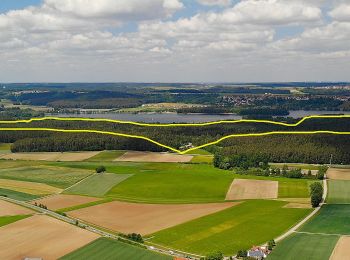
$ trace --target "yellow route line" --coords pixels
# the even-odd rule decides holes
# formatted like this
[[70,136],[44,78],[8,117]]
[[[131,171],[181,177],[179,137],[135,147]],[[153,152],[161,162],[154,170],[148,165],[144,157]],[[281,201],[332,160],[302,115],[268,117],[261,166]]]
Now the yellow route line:
[[323,130],[317,131],[276,131],[259,133],[239,134],[234,134],[225,136],[215,141],[211,142],[192,148],[182,151],[166,145],[144,136],[126,134],[106,131],[81,129],[67,129],[45,128],[0,128],[0,131],[48,131],[53,132],[76,133],[91,133],[111,135],[140,139],[148,141],[155,144],[159,146],[170,150],[180,154],[185,154],[191,151],[195,150],[219,143],[226,139],[238,137],[253,137],[273,135],[291,135],[289,134],[298,135],[303,135],[310,134],[308,135],[322,134],[345,135],[350,135],[350,130],[349,132],[327,131],[328,130],[322,131]]

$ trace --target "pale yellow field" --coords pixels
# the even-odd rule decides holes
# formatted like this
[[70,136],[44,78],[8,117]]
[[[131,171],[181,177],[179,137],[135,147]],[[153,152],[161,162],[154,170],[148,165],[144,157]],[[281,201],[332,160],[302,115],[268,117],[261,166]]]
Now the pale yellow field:
[[34,215],[34,216],[0,227],[0,259],[13,260],[18,260],[23,259],[26,257],[39,257],[46,260],[52,260],[57,259],[91,242],[99,237],[98,235],[59,220],[43,215]]
[[50,186],[46,184],[30,182],[21,181],[4,179],[0,179],[0,188],[3,188],[20,192],[22,192],[34,195],[43,195],[57,193],[59,193],[63,190],[58,188]]
[[0,157],[1,159],[14,160],[18,160],[39,161],[68,161],[66,162],[73,161],[83,161],[88,159],[100,153],[99,151],[95,152],[66,152],[62,153],[56,152],[49,152],[27,153],[12,153],[3,155]]
[[342,236],[338,241],[334,249],[330,258],[330,260],[343,260],[350,259],[350,237],[346,236]]
[[83,204],[96,201],[100,199],[96,198],[84,196],[74,195],[68,195],[58,194],[46,198],[35,200],[32,203],[42,204],[48,207],[48,209],[55,210],[59,209],[66,208]]
[[15,204],[2,200],[0,200],[0,217],[5,216],[9,216],[24,215],[28,215],[33,213],[35,212],[27,208],[19,206]]
[[113,161],[118,161],[139,162],[175,162],[173,163],[180,162],[189,162],[192,160],[193,156],[189,155],[183,155],[168,153],[145,152],[130,151],[119,157],[115,160]]
[[226,200],[230,200],[253,199],[270,199],[277,198],[278,194],[278,181],[251,180],[239,179],[234,179],[226,195]]
[[331,168],[329,168],[327,172],[327,177],[328,179],[337,180],[350,180],[350,169]]

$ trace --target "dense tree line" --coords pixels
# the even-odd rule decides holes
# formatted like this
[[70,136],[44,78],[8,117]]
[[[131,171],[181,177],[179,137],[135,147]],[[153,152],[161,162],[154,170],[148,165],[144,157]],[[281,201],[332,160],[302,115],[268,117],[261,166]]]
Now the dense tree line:
[[[281,135],[258,137],[247,137],[231,138],[219,143],[217,148],[223,156],[230,157],[230,163],[241,166],[241,161],[249,167],[255,167],[257,162],[283,162],[328,163],[332,154],[334,163],[350,163],[350,136],[317,135]],[[268,124],[243,123],[237,124],[225,124],[196,127],[192,126],[176,127],[156,127],[134,126],[127,124],[119,124],[104,122],[56,121],[40,121],[27,124],[18,124],[14,125],[8,124],[0,125],[0,127],[40,127],[64,129],[89,129],[145,136],[167,145],[177,148],[190,143],[196,146],[216,140],[226,135],[237,133],[257,133],[261,132],[291,130],[283,126],[276,126]],[[43,151],[65,151],[122,149],[160,151],[165,150],[150,142],[138,139],[110,136],[98,134],[73,134],[53,133],[41,131],[23,132],[1,131],[0,136],[0,142],[15,142],[12,149],[16,152]],[[350,120],[317,120],[305,121],[301,126],[292,129],[299,130],[319,130],[350,131]]]

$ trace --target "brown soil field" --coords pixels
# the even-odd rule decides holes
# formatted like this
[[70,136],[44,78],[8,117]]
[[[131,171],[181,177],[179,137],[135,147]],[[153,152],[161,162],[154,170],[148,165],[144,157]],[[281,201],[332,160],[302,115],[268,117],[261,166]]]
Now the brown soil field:
[[115,201],[98,205],[69,212],[69,215],[96,225],[127,234],[135,232],[144,235],[150,234],[158,231],[167,228],[219,211],[220,211],[238,204],[239,203],[221,203],[199,204],[176,204],[172,205],[164,204],[151,204],[131,203]]
[[35,212],[31,210],[24,207],[22,207],[6,201],[0,200],[0,217],[5,216],[9,216],[24,215],[28,215],[33,213]]
[[115,160],[113,161],[119,161],[138,162],[172,162],[177,163],[190,162],[194,156],[168,153],[145,152],[130,151],[128,152],[127,152],[123,155],[119,157]]
[[66,195],[58,194],[46,198],[35,200],[32,202],[34,205],[35,201],[38,205],[40,203],[48,207],[48,209],[55,210],[70,207],[87,203],[92,202],[99,200],[98,198],[89,197],[85,196],[73,195]]
[[45,195],[54,193],[58,193],[62,191],[63,190],[46,184],[30,182],[21,181],[4,179],[0,179],[0,188],[3,188],[12,190],[26,193],[36,195]]
[[25,257],[36,258],[41,258],[47,260],[52,260],[57,259],[85,245],[98,238],[98,235],[72,225],[44,215],[34,215],[34,216],[0,227],[0,259],[15,260],[24,259]]
[[327,172],[327,178],[334,180],[350,180],[350,169],[331,168],[330,168],[329,168]]
[[342,236],[338,241],[334,249],[330,258],[330,260],[343,260],[350,259],[350,237],[346,236]]
[[16,160],[38,161],[68,161],[66,162],[73,161],[83,161],[92,157],[96,155],[101,152],[97,151],[99,152],[66,152],[62,153],[56,152],[49,152],[27,153],[14,153],[6,154],[0,157],[1,159]]
[[226,195],[226,200],[231,200],[254,199],[270,199],[277,198],[278,194],[278,181],[251,180],[239,179],[234,179]]

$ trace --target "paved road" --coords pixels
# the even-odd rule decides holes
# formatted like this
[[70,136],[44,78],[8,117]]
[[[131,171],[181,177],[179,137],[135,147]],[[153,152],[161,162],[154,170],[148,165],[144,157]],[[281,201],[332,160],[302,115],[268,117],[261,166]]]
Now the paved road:
[[[62,221],[75,225],[78,223],[77,227],[83,228],[87,230],[108,238],[116,239],[116,240],[120,238],[125,239],[125,238],[119,236],[105,231],[84,223],[82,223],[77,219],[59,214],[53,211],[41,208],[32,204],[26,202],[20,201],[6,197],[0,196],[0,199],[19,205],[47,215],[55,218]],[[172,250],[167,250],[159,248],[155,245],[151,246],[147,246],[148,250],[149,250],[164,254],[174,256],[191,259],[199,259],[199,256],[192,255],[188,253]],[[135,243],[133,240],[129,242]],[[145,246],[144,244],[141,245]]]

